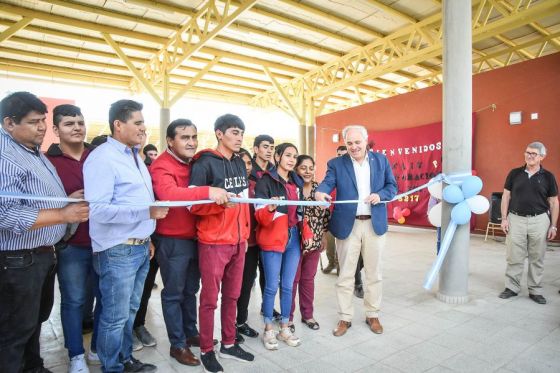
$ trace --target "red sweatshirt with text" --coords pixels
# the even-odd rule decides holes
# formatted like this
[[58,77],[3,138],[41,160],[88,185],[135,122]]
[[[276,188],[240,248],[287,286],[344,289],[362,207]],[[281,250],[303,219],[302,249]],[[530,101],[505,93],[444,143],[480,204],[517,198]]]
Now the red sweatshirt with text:
[[[191,213],[199,217],[196,225],[198,240],[202,243],[212,245],[220,245],[237,244],[247,241],[250,231],[250,217],[249,204],[241,203],[230,207],[225,207],[214,204],[195,205],[190,208]],[[229,159],[217,151],[210,149],[205,149],[195,155],[190,181],[190,186],[210,186],[222,188],[239,197],[247,198],[249,185],[244,163],[240,157],[235,154]]]

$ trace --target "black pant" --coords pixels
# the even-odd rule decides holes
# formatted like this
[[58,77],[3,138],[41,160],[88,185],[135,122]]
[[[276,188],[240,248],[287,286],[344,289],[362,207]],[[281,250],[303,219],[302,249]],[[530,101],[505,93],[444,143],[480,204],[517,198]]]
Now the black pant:
[[16,373],[42,367],[43,361],[40,356],[39,338],[41,331],[41,323],[49,319],[54,300],[54,286],[56,259],[54,252],[45,252],[37,253],[30,250],[19,250],[14,252],[0,251],[0,373]]
[[135,328],[144,325],[147,312],[148,303],[152,292],[159,266],[157,261],[155,255],[150,261],[150,265],[148,273],[145,282],[142,296],[140,304],[135,319],[133,327]]
[[360,254],[355,274],[355,287],[359,287],[362,286],[361,270],[362,270],[364,266],[363,263],[363,258],[361,254]]
[[[260,253],[260,248],[257,246],[250,246],[247,250],[245,257],[243,276],[241,290],[237,303],[237,324],[240,325],[248,321],[248,307],[250,299],[251,291],[256,275],[257,267],[262,265],[259,259]],[[262,293],[264,287],[264,276],[262,275],[264,272],[260,270],[262,281],[260,285]]]

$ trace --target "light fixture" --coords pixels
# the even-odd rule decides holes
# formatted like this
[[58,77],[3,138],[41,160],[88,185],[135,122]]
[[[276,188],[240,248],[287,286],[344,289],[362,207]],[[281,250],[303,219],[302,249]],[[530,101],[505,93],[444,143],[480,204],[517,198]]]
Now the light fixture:
[[522,112],[520,111],[516,112],[510,112],[509,117],[509,121],[510,125],[517,125],[522,123]]
[[339,135],[340,134],[336,133],[332,135],[332,142],[334,143],[338,143],[339,141]]

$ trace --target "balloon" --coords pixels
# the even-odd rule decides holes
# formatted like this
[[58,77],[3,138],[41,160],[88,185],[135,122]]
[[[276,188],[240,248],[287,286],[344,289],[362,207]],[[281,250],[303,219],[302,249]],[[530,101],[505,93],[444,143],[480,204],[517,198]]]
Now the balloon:
[[475,195],[475,196],[468,198],[466,201],[469,206],[469,207],[473,213],[478,214],[482,214],[488,211],[490,205],[488,200],[486,197],[479,195]]
[[[439,183],[435,183],[428,186],[428,190],[431,196],[432,196],[440,200],[442,199],[442,191],[443,183],[441,182],[437,182]],[[430,180],[431,181],[434,179]]]
[[433,226],[439,227],[441,226],[442,212],[442,202],[439,202],[439,203],[432,207],[429,212],[428,215],[428,219]]
[[405,217],[409,216],[411,212],[410,209],[406,208],[405,207],[402,211],[402,215]]
[[463,201],[454,206],[451,212],[451,220],[458,225],[460,225],[465,224],[469,222],[471,217],[471,210],[469,206],[466,201]]
[[443,199],[449,203],[454,204],[458,203],[464,200],[463,192],[462,191],[457,185],[453,184],[452,184],[445,187],[442,194],[443,195]]
[[394,207],[393,212],[393,219],[397,220],[398,221],[402,216],[402,212],[400,207]]
[[405,218],[403,217],[401,217],[397,220],[399,224],[404,224],[405,220]]
[[472,197],[478,194],[482,189],[483,184],[481,179],[479,177],[475,176],[467,176],[463,181],[461,187],[465,199]]

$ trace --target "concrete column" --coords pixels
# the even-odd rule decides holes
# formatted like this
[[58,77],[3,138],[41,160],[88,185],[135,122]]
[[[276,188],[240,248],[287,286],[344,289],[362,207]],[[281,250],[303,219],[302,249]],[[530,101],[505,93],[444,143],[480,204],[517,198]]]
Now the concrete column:
[[[443,173],[448,174],[468,172],[472,169],[471,165],[472,155],[472,54],[471,1],[457,0],[443,0],[443,161]],[[439,291],[436,297],[444,302],[457,304],[468,302],[468,285],[469,243],[470,239],[469,224],[458,226],[446,258],[441,269],[439,279]],[[443,235],[450,221],[450,205],[444,203],[443,214]]]
[[312,126],[307,127],[307,154],[311,156],[315,159],[316,157],[315,150],[316,144],[315,131],[316,127],[314,125]]
[[170,109],[168,108],[162,108],[164,107],[160,108],[160,122],[159,131],[160,137],[158,149],[160,155],[167,147],[166,138],[166,134],[167,126],[169,125],[170,121]]

